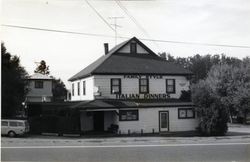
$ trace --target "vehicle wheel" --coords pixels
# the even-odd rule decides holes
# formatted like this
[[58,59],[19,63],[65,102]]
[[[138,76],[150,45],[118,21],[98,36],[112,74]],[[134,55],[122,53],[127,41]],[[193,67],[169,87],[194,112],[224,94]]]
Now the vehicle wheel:
[[8,136],[11,137],[15,137],[16,135],[17,134],[13,131],[9,131],[11,132],[8,132]]

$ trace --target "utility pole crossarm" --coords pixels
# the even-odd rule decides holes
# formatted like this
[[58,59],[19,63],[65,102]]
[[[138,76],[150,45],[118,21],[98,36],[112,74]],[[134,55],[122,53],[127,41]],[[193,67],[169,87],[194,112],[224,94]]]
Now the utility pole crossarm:
[[123,26],[117,25],[117,19],[120,19],[125,17],[121,17],[115,16],[113,17],[109,17],[109,19],[113,19],[114,20],[114,24],[109,24],[112,25],[115,27],[115,45],[117,45],[117,27],[121,27],[120,28]]

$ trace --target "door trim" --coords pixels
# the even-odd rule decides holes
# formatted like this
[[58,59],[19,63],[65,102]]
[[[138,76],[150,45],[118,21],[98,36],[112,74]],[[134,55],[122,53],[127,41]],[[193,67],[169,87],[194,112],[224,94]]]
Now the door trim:
[[[164,132],[169,132],[169,111],[167,110],[165,111],[159,111],[158,117],[160,118],[158,118],[159,124],[159,133]],[[167,123],[168,122],[167,126],[168,124],[168,128],[167,131],[161,131],[161,116],[160,116],[162,112],[167,112],[168,116],[167,114],[168,118],[168,119]]]

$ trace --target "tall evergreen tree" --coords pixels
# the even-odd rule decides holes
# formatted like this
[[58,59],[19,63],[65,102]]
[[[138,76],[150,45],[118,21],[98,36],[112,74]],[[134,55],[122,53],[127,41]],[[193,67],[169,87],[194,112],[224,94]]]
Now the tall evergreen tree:
[[23,106],[22,107],[22,102],[24,102],[26,93],[27,93],[27,77],[28,75],[24,68],[20,65],[20,61],[19,57],[15,56],[13,56],[9,53],[7,52],[6,48],[2,42],[1,45],[1,52],[2,66],[1,64],[2,71],[1,75],[2,79],[2,106],[1,104],[2,110],[2,117],[5,118],[14,117],[18,112],[22,110]]

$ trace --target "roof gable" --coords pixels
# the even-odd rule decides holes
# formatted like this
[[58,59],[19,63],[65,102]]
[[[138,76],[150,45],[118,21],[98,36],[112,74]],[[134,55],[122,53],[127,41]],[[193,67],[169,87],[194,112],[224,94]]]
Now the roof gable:
[[[177,65],[168,62],[157,55],[145,45],[135,37],[119,44],[113,48],[105,55],[101,57],[91,64],[70,78],[69,81],[77,80],[95,74],[163,74],[172,75],[170,74],[179,75],[186,75],[191,74],[191,72]],[[137,47],[137,53],[131,53],[130,48],[130,43],[136,43]]]

